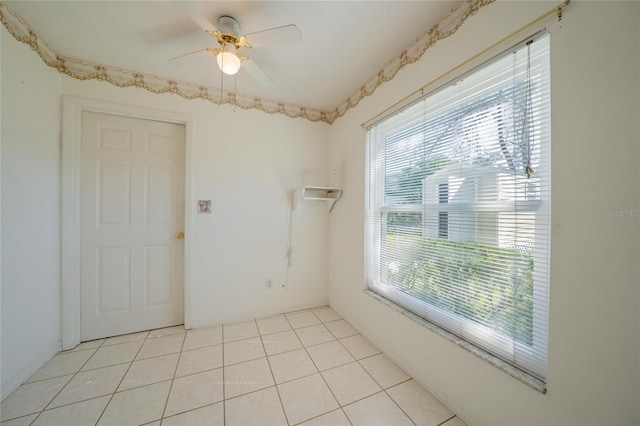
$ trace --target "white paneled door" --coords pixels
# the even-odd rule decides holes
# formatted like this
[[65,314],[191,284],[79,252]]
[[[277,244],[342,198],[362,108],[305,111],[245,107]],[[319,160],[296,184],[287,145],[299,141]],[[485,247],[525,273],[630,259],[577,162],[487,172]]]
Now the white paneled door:
[[89,112],[84,111],[82,116],[80,223],[81,257],[81,341],[174,325],[183,324],[184,276],[184,176],[185,130],[184,125]]

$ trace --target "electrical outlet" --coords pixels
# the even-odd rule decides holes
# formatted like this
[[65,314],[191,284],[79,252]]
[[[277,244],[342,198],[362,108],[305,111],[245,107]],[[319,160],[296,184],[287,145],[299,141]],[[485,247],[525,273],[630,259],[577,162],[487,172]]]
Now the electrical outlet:
[[266,288],[268,289],[272,288],[272,281],[271,279],[267,279],[266,282]]

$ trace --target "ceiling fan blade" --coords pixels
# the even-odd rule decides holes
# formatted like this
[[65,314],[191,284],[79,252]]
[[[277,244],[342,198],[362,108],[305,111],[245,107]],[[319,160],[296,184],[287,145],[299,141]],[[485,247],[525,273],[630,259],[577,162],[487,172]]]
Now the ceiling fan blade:
[[247,34],[244,35],[249,42],[254,47],[259,47],[276,44],[293,43],[301,41],[301,32],[295,24],[291,24]]
[[182,58],[202,52],[208,51],[208,49],[204,48],[206,49],[201,49],[187,53],[168,59],[169,62],[172,62]]
[[191,20],[199,26],[205,31],[209,32],[209,31],[213,32],[218,31],[216,27],[203,15],[201,11],[196,8],[194,4],[189,1],[174,0],[172,3],[182,10]]
[[242,68],[255,80],[261,84],[265,86],[269,87],[274,83],[255,62],[250,59],[248,59],[242,62]]

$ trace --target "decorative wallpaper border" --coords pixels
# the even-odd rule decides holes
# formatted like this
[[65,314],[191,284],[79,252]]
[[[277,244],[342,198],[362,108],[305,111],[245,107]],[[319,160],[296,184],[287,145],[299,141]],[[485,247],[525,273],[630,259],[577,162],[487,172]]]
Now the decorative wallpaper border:
[[101,80],[118,87],[139,87],[156,94],[169,93],[188,99],[202,99],[217,104],[232,104],[242,109],[257,109],[270,114],[280,113],[292,118],[303,118],[313,122],[323,122],[331,124],[360,102],[363,98],[371,95],[382,83],[392,80],[403,67],[419,60],[428,49],[439,41],[453,35],[470,16],[474,14],[482,7],[494,2],[496,0],[462,0],[457,3],[424,32],[403,52],[391,60],[377,73],[364,82],[361,87],[332,111],[322,111],[317,109],[226,91],[222,91],[218,88],[201,86],[196,84],[90,62],[58,55],[34,30],[3,1],[0,1],[0,20],[4,26],[15,39],[30,46],[48,66],[56,68],[59,72],[79,80]]
[[377,74],[371,77],[360,87],[359,91],[355,92],[338,106],[330,115],[332,122],[341,117],[350,109],[355,107],[364,98],[371,95],[384,83],[393,79],[399,71],[407,65],[418,61],[428,49],[440,41],[453,35],[471,15],[475,14],[479,9],[494,2],[496,0],[464,0],[457,3],[441,17],[429,28],[418,36],[412,44],[397,56],[387,62]]

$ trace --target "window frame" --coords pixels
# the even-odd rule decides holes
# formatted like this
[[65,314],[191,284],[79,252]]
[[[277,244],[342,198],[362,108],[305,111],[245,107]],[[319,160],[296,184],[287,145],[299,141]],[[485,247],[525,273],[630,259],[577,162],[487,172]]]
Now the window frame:
[[[438,327],[457,336],[467,334],[480,336],[477,340],[490,341],[492,348],[486,355],[494,356],[511,364],[509,360],[515,357],[515,352],[522,354],[530,354],[535,351],[523,343],[513,340],[504,345],[503,338],[495,337],[498,333],[488,327],[445,311],[433,305],[429,307],[429,315],[422,314],[426,303],[392,287],[384,285],[381,268],[372,267],[371,263],[376,259],[380,259],[384,244],[383,240],[386,235],[387,220],[373,218],[390,213],[421,213],[423,222],[427,211],[436,213],[436,236],[441,232],[441,213],[447,213],[447,228],[451,220],[449,212],[459,211],[460,205],[442,201],[441,193],[437,201],[430,203],[385,204],[385,162],[379,159],[385,156],[384,147],[375,147],[376,160],[372,160],[370,131],[371,125],[367,129],[366,175],[365,266],[367,289],[381,296]],[[536,287],[543,286],[546,292],[544,300],[533,297],[533,345],[540,340],[540,327],[544,327],[544,347],[546,352],[543,366],[538,364],[536,357],[520,359],[515,368],[520,369],[543,383],[546,379],[546,368],[548,352],[548,303],[550,255],[550,183],[550,165],[548,169],[549,200],[529,200],[513,202],[475,203],[467,203],[471,212],[491,211],[499,213],[505,212],[534,212],[538,215],[543,215],[544,230],[537,229],[541,226],[536,220],[535,243],[536,249],[542,248],[547,257],[545,264],[540,267],[546,270],[546,282],[540,282],[539,276],[534,276],[534,297]],[[452,84],[458,80],[484,66],[498,60],[531,40],[546,36],[549,45],[547,31],[542,31],[515,45],[462,75],[421,96],[417,99],[380,119],[375,125],[377,134],[398,132],[397,125],[386,120]],[[549,140],[547,149],[542,152],[540,161],[546,161],[549,165],[551,156],[550,111],[545,111],[548,126],[541,137]],[[475,342],[468,337],[461,337],[484,352],[483,345],[477,346]],[[550,52],[547,50],[547,63],[551,64]],[[544,312],[544,317],[537,317],[534,312]],[[375,136],[378,143],[385,137]],[[551,96],[550,80],[547,95]],[[459,333],[459,329],[464,329],[466,333]],[[448,229],[446,239],[450,237]],[[546,238],[538,237],[545,234]]]

